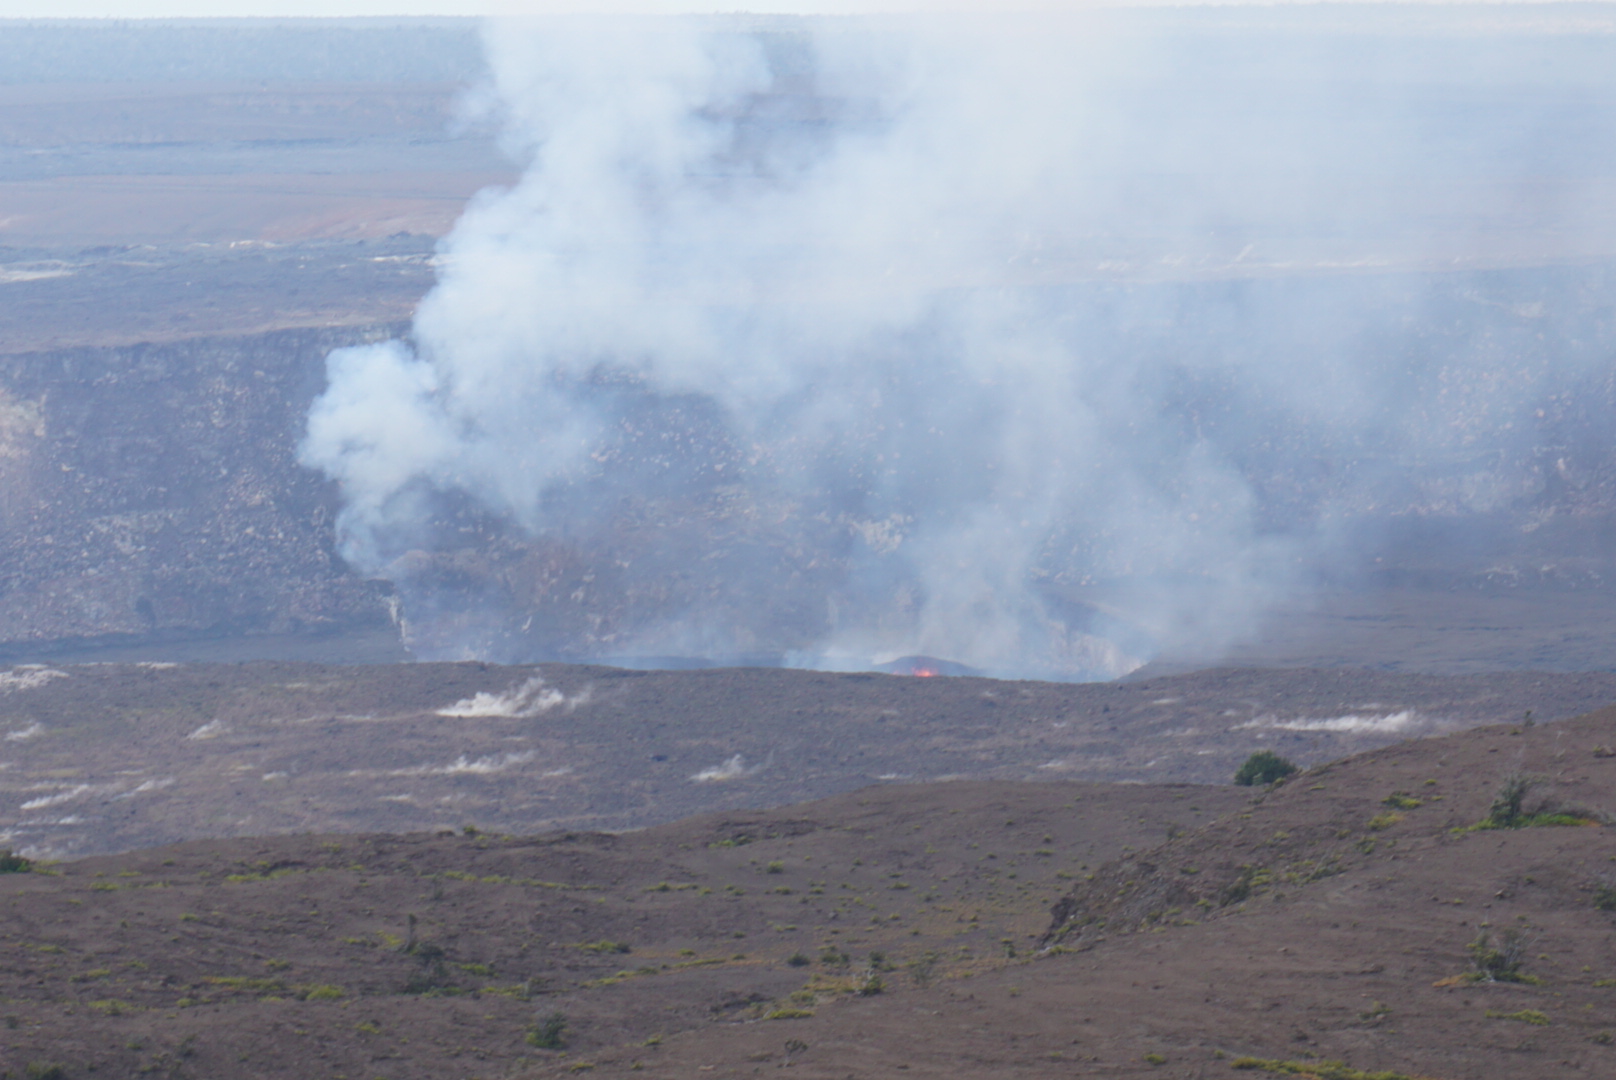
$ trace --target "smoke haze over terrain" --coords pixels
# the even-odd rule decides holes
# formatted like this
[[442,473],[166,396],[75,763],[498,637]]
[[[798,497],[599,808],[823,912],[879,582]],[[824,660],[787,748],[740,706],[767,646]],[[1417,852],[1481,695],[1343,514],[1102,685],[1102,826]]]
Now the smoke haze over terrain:
[[1611,163],[1611,34],[1399,24],[1397,15],[1312,12],[905,20],[544,20],[491,23],[485,35],[492,80],[469,105],[500,123],[523,180],[477,198],[443,247],[439,285],[420,307],[411,339],[333,352],[329,388],[312,410],[301,460],[341,482],[344,555],[399,587],[417,656],[703,657],[857,668],[910,653],[945,657],[997,673],[1085,679],[1121,675],[1163,649],[1212,659],[1322,577],[1354,575],[1407,523],[1451,522],[1473,548],[1606,508],[1610,345]]

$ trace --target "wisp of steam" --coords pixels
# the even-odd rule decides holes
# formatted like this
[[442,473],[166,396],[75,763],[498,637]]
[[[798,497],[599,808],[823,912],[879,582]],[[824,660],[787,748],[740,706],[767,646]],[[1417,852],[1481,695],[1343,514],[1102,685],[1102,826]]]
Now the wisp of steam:
[[[913,655],[944,658],[985,672],[1074,679],[1116,677],[1165,648],[1213,657],[1364,537],[1356,522],[1399,512],[1489,513],[1543,489],[1526,418],[1542,397],[1595,371],[1598,332],[1530,375],[1507,352],[1564,312],[1487,269],[1511,264],[1473,224],[1514,209],[1512,132],[1474,126],[1433,142],[1420,104],[1356,91],[1379,79],[1444,79],[1443,57],[1281,37],[1276,50],[1186,46],[1185,27],[1095,15],[1012,19],[554,19],[490,24],[486,40],[491,79],[475,101],[524,168],[519,183],[478,196],[442,248],[440,278],[405,339],[333,352],[300,456],[341,484],[343,555],[399,588],[411,647],[422,657],[750,662],[858,669]],[[1423,329],[1444,304],[1469,328],[1443,339]],[[1481,276],[1420,278],[1435,264]],[[1460,174],[1500,183],[1449,187]]]

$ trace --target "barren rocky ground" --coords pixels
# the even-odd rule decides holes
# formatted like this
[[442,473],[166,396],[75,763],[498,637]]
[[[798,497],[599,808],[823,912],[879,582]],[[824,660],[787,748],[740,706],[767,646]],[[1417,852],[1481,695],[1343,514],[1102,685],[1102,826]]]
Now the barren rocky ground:
[[1556,720],[1616,701],[1616,674],[1508,673],[1451,677],[1351,670],[1225,669],[1111,684],[1069,684],[751,669],[665,672],[559,665],[418,664],[334,667],[300,663],[184,664],[147,663],[0,669],[0,845],[57,856],[113,852],[190,839],[310,832],[402,832],[469,825],[502,833],[645,827],[712,810],[768,807],[847,792],[870,785],[949,779],[1225,784],[1248,753],[1267,746],[1307,765],[1422,735],[1525,718]]

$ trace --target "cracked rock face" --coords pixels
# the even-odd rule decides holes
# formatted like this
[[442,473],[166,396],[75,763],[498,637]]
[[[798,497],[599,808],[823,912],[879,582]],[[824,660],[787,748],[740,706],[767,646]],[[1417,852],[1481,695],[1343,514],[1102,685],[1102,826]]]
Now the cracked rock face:
[[331,520],[339,505],[335,489],[295,462],[296,434],[323,377],[323,359],[330,349],[397,333],[394,327],[290,330],[244,337],[219,337],[0,356],[0,647],[50,641],[184,636],[205,633],[319,633],[389,623],[391,590],[352,572],[335,553]]

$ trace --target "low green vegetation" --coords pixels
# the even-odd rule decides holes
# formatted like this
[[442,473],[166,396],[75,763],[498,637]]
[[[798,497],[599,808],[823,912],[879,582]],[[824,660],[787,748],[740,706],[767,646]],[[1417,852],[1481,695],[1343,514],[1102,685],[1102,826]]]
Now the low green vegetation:
[[1221,891],[1218,898],[1218,905],[1224,907],[1242,902],[1250,897],[1256,892],[1271,884],[1274,875],[1266,867],[1246,865],[1242,867],[1236,879]]
[[845,968],[850,962],[851,958],[849,954],[833,945],[827,945],[822,949],[819,959],[824,966],[834,968]]
[[1314,1061],[1297,1061],[1241,1057],[1230,1062],[1231,1069],[1248,1070],[1303,1077],[1312,1080],[1418,1080],[1407,1074],[1390,1071],[1365,1071],[1352,1068],[1341,1062],[1324,1060]]
[[1273,784],[1300,771],[1298,766],[1270,750],[1261,750],[1250,755],[1237,771],[1233,781],[1240,786],[1253,786]]
[[1484,1015],[1490,1019],[1503,1019],[1521,1022],[1536,1026],[1549,1026],[1551,1022],[1545,1013],[1537,1010],[1521,1010],[1513,1012],[1505,1012],[1497,1010],[1487,1010]]
[[765,1014],[763,1019],[770,1020],[784,1020],[812,1018],[815,1014],[813,1010],[797,1008],[777,1008]]
[[1516,772],[1507,776],[1497,792],[1485,818],[1470,828],[1479,830],[1512,829],[1530,827],[1587,826],[1600,824],[1600,819],[1591,813],[1546,808],[1529,814],[1525,809],[1525,798],[1540,783],[1539,778]]
[[30,872],[33,868],[33,864],[29,859],[15,854],[11,848],[2,848],[0,852],[0,873],[17,873]]
[[338,1000],[346,996],[342,987],[326,984],[309,984],[289,986],[281,980],[241,976],[205,976],[203,981],[219,989],[238,993],[277,997],[292,996],[302,1000],[313,1001]]

